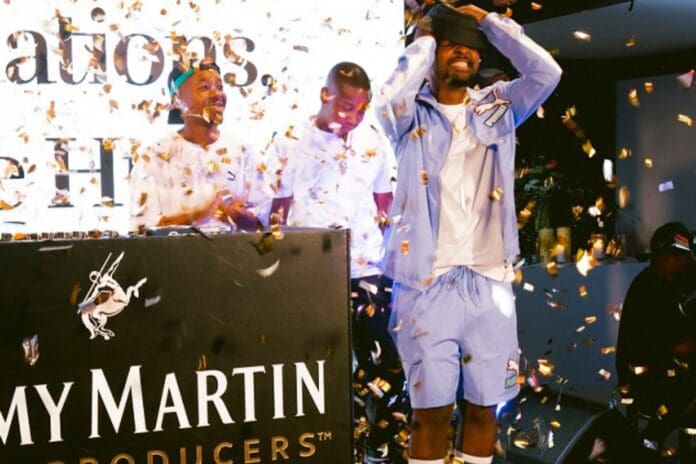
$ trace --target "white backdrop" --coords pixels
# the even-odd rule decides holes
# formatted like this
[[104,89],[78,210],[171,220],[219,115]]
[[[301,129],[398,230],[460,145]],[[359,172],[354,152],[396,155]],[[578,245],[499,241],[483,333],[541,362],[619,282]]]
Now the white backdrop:
[[282,138],[290,125],[299,125],[319,107],[319,90],[330,67],[341,60],[353,61],[365,67],[375,88],[386,79],[402,49],[403,2],[399,0],[176,0],[94,0],[5,0],[0,3],[0,101],[4,107],[0,135],[0,232],[30,232],[102,229],[128,231],[128,172],[131,149],[151,143],[175,128],[166,124],[167,110],[155,117],[154,111],[170,102],[165,83],[176,58],[172,48],[177,36],[190,40],[188,53],[204,54],[204,41],[194,37],[208,37],[212,42],[218,62],[227,78],[228,103],[223,131],[242,132],[263,147],[275,131]]

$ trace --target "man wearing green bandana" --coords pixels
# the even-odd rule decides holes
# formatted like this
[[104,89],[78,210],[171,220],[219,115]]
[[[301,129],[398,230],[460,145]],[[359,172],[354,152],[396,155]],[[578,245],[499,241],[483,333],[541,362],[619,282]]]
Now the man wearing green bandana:
[[184,124],[180,130],[169,135],[153,146],[134,156],[134,166],[130,176],[130,194],[131,228],[137,230],[147,227],[183,225],[202,227],[225,227],[234,230],[255,230],[265,227],[261,218],[266,218],[271,198],[265,190],[264,172],[252,149],[240,140],[222,135],[220,129],[227,101],[219,68],[213,61],[204,60],[198,64],[193,63],[187,67],[177,66],[169,75],[168,86],[172,99],[169,124]]

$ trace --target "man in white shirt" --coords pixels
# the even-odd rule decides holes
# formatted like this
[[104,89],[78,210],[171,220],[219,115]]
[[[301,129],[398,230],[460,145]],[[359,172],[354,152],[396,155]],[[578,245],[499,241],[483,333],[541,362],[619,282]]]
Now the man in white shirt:
[[399,454],[392,446],[397,424],[392,412],[403,412],[403,402],[395,399],[403,390],[404,377],[393,341],[387,332],[391,282],[381,275],[380,266],[383,254],[383,226],[392,198],[390,166],[382,138],[373,127],[361,124],[371,98],[369,77],[361,67],[353,63],[344,62],[333,66],[320,93],[321,107],[315,119],[297,141],[274,145],[274,149],[279,165],[271,216],[278,215],[290,226],[350,229],[350,243],[353,302],[353,344],[358,366],[354,373],[356,417],[360,416],[359,409],[366,405],[370,424],[367,441],[366,463],[390,462]]
[[255,154],[246,144],[222,135],[218,126],[223,122],[226,99],[219,68],[214,62],[204,60],[199,64],[192,63],[188,68],[176,67],[169,76],[169,89],[172,96],[172,108],[169,123],[184,123],[180,130],[165,137],[153,146],[134,156],[134,166],[130,175],[130,195],[131,229],[139,231],[146,227],[181,225],[191,225],[199,227],[217,226],[239,230],[256,230],[264,227],[261,219],[267,217],[270,198],[265,192],[263,165],[254,158]]

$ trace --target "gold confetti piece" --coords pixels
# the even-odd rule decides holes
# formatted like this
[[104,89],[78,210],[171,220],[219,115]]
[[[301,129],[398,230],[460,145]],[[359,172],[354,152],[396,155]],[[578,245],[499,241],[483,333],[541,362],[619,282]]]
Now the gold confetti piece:
[[426,170],[421,170],[421,181],[423,185],[427,185],[429,180],[428,173]]
[[546,264],[547,271],[550,276],[554,277],[558,275],[558,271],[557,266],[555,262],[551,262]]
[[518,285],[523,282],[523,274],[521,269],[514,269],[514,283]]
[[540,119],[544,119],[545,117],[545,110],[542,105],[537,109],[536,114],[536,116]]
[[494,201],[498,201],[502,198],[503,194],[503,192],[502,188],[498,187],[496,187],[489,195],[489,200]]
[[630,192],[627,186],[624,185],[619,188],[618,197],[618,206],[622,209],[626,207],[629,201],[630,197]]
[[618,157],[619,159],[623,160],[628,158],[631,157],[631,150],[626,148],[622,148],[619,152]]
[[408,254],[409,250],[409,241],[407,240],[403,240],[401,243],[401,245],[400,250],[401,248],[401,253],[404,255]]
[[639,103],[638,93],[637,89],[633,88],[629,90],[628,95],[628,100],[631,105],[635,107],[640,107],[640,101]]
[[138,203],[140,207],[144,206],[147,201],[148,197],[148,193],[146,192],[142,192],[139,198],[139,199]]
[[607,347],[603,347],[600,349],[600,353],[603,355],[608,355],[614,353],[615,353],[616,349],[614,346],[611,346]]
[[586,277],[588,272],[596,266],[596,261],[591,252],[588,252],[582,249],[579,249],[576,259],[576,268],[580,274]]
[[579,287],[579,292],[580,296],[584,298],[587,297],[588,292],[587,291],[586,285],[582,284]]
[[582,150],[587,154],[588,158],[592,158],[596,153],[596,149],[593,146],[590,140],[588,138],[582,145]]
[[22,345],[24,353],[24,358],[29,366],[34,366],[38,360],[40,355],[39,350],[39,346],[38,335],[33,335],[32,337],[23,339]]
[[636,35],[633,35],[627,40],[625,46],[628,48],[634,47],[636,43],[635,36]]
[[420,126],[412,131],[411,132],[411,138],[415,140],[419,138],[425,133],[428,131],[424,128],[425,127]]
[[591,35],[584,31],[579,31],[574,31],[573,35],[576,40],[578,40],[587,42],[591,41]]
[[550,422],[550,426],[555,429],[560,429],[561,427],[561,423],[557,420],[551,420]]
[[596,322],[597,318],[595,315],[588,315],[590,316],[586,316],[585,319],[586,324],[593,324]]
[[51,100],[49,109],[47,111],[47,117],[49,120],[53,120],[56,116],[55,103],[55,101],[52,101]]
[[523,286],[523,290],[530,292],[533,292],[535,287],[534,286],[533,284],[526,282],[525,282]]
[[649,94],[654,92],[654,85],[652,82],[648,81],[647,80],[644,84],[644,88],[645,92]]
[[77,304],[77,300],[79,293],[81,289],[79,283],[76,283],[71,290],[69,301],[73,306]]
[[539,3],[535,2],[531,2],[530,6],[532,10],[537,11],[541,10],[543,7],[543,5]]
[[9,210],[14,209],[14,206],[11,205],[3,200],[0,200],[0,210]]
[[207,169],[209,174],[214,174],[219,172],[219,166],[214,161],[210,160],[207,164]]
[[114,142],[113,139],[109,138],[105,138],[102,143],[103,143],[103,147],[105,151],[113,151],[114,146]]
[[644,164],[646,168],[652,168],[653,166],[653,162],[652,158],[648,157],[645,157],[644,160]]
[[600,369],[598,373],[608,381],[611,376],[611,372],[608,371],[604,369]]
[[676,370],[674,369],[667,369],[666,373],[667,377],[671,377],[670,378],[676,377]]
[[657,409],[657,414],[659,417],[663,417],[669,413],[669,410],[665,404],[661,404]]
[[537,360],[538,364],[538,371],[542,376],[549,377],[553,375],[553,372],[555,368],[555,366],[547,360],[545,359],[539,359]]
[[513,440],[513,442],[514,446],[521,449],[525,449],[529,448],[530,444],[530,442],[529,438],[525,436],[521,436],[518,434]]
[[677,118],[678,122],[682,123],[689,127],[693,127],[693,119],[690,117],[686,115],[682,114],[678,114]]
[[280,262],[280,258],[277,261],[267,268],[259,269],[256,272],[263,278],[267,278],[271,276],[276,272],[279,267]]
[[157,157],[161,159],[166,162],[168,162],[170,158],[170,154],[167,152],[160,152],[162,153],[157,153]]
[[648,371],[648,367],[646,366],[636,366],[632,368],[634,374],[637,375],[641,375],[647,372]]
[[201,354],[200,356],[199,354],[197,369],[195,369],[199,371],[207,369],[207,359],[205,355],[206,354]]

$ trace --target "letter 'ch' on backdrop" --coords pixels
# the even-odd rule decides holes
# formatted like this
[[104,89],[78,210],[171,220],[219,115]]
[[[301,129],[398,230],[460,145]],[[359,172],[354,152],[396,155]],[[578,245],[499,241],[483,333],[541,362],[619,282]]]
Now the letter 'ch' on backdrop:
[[268,234],[237,234],[213,237],[191,236],[45,242],[0,242],[0,463],[46,464],[147,463],[351,463],[350,325],[347,231],[288,231],[281,241]]

